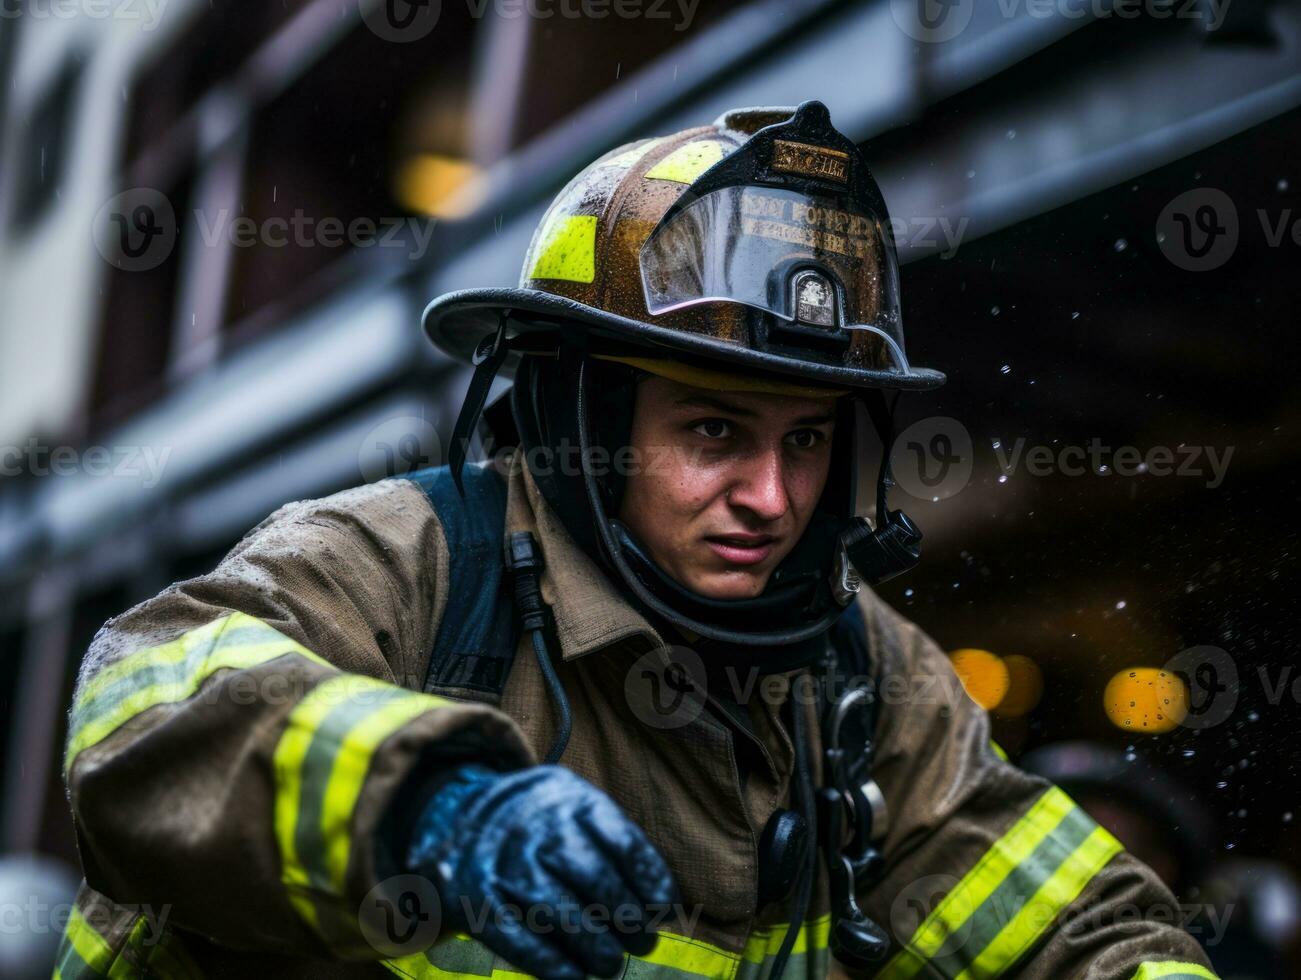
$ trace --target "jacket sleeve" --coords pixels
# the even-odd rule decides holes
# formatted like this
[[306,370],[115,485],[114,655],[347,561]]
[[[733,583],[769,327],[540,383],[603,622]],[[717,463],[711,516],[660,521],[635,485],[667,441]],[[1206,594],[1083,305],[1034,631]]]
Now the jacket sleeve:
[[247,534],[212,573],[177,583],[104,625],[86,654],[74,693],[64,768],[87,884],[116,902],[168,907],[172,922],[227,947],[292,955],[381,959],[359,931],[358,908],[378,881],[376,831],[397,791],[438,767],[471,759],[504,769],[531,764],[532,753],[514,722],[493,707],[420,694],[423,669],[441,610],[434,586],[449,564],[440,526],[420,490],[406,480],[390,480],[316,500],[285,505]]
[[932,639],[873,595],[864,597],[868,642],[879,664],[880,710],[874,775],[888,804],[884,875],[859,898],[865,912],[887,930],[893,949],[878,978],[1015,976],[1099,980],[1214,977],[1197,942],[1178,925],[1181,920],[1175,898],[1149,868],[1123,851],[1119,842],[1056,787],[1007,763],[990,741],[988,715],[966,695],[947,658]]

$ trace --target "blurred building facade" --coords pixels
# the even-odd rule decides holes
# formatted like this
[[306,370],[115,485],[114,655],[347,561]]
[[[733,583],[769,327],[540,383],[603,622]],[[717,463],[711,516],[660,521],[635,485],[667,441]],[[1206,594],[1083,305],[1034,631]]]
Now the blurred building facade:
[[[1298,253],[1262,245],[1252,210],[1261,199],[1280,215],[1298,184],[1274,163],[1297,158],[1301,4],[1166,4],[1058,3],[953,3],[950,24],[917,19],[917,6],[895,0],[734,0],[606,5],[318,0],[115,0],[70,4],[0,2],[0,448],[0,754],[4,851],[76,858],[59,772],[66,709],[81,654],[102,622],[174,581],[208,570],[251,527],[285,501],[323,494],[439,460],[465,376],[426,347],[416,324],[424,302],[447,289],[512,282],[535,223],[552,194],[587,161],[625,140],[709,121],[725,108],[823,99],[841,129],[867,144],[897,226],[912,356],[950,372],[950,389],[904,418],[962,417],[976,443],[976,468],[960,494],[911,502],[932,551],[922,573],[886,594],[948,647],[981,645],[1036,657],[1047,681],[1043,717],[1007,719],[1010,743],[1109,731],[1098,702],[1107,677],[1133,661],[1160,665],[1182,648],[1286,618],[1268,598],[1244,627],[1190,606],[1211,586],[1246,600],[1283,593],[1279,567],[1253,558],[1273,540],[1274,499],[1262,497],[1298,454],[1282,444],[1301,413],[1283,366],[1297,287],[1285,274]],[[1133,483],[1003,477],[987,447],[1004,435],[1080,443],[1096,435],[1177,446],[1195,435],[1239,450],[1230,491]],[[1204,168],[1240,203],[1243,244],[1218,278],[1170,264],[1157,241],[1162,208],[1179,193],[1205,185]],[[1266,658],[1286,637],[1260,636]]]

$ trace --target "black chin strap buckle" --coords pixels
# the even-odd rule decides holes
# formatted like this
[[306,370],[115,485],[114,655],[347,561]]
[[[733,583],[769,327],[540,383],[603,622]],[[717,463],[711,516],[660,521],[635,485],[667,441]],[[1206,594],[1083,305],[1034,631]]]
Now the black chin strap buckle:
[[886,581],[912,569],[920,561],[922,532],[904,512],[885,510],[886,518],[876,530],[864,519],[856,517],[842,534],[842,540],[850,560],[862,578],[873,585]]

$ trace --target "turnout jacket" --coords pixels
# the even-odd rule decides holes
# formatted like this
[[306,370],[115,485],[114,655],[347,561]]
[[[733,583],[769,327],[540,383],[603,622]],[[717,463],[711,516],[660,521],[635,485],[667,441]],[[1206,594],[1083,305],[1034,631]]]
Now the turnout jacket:
[[[515,969],[469,936],[444,930],[425,952],[387,960],[359,932],[357,909],[386,872],[380,829],[398,790],[419,773],[474,760],[505,770],[536,764],[551,743],[556,719],[541,670],[523,638],[500,700],[460,688],[423,691],[433,640],[461,611],[447,606],[450,557],[442,525],[420,485],[398,477],[281,507],[249,532],[211,573],[177,583],[105,624],[87,650],[74,693],[64,767],[85,878],[65,932],[56,976],[73,977],[519,977]],[[1176,900],[1156,878],[1058,789],[1009,765],[990,741],[987,715],[966,697],[944,654],[922,631],[865,588],[858,600],[881,699],[874,773],[890,811],[882,875],[857,897],[865,912],[889,932],[893,951],[873,974],[889,978],[1018,976],[1134,980],[1213,976],[1196,942],[1179,927]],[[554,614],[558,672],[573,709],[573,732],[561,762],[608,793],[664,854],[680,887],[682,904],[663,920],[654,952],[625,960],[625,978],[764,978],[786,932],[787,904],[757,907],[759,837],[774,810],[789,803],[795,751],[769,682],[734,697],[742,712],[706,711],[680,727],[656,727],[639,720],[624,696],[629,668],[663,641],[565,531],[516,457],[508,465],[506,529],[532,531],[547,562],[541,586]],[[811,907],[783,976],[790,979],[849,975],[829,954],[826,870],[820,860]],[[818,750],[818,725],[808,704],[808,736]]]

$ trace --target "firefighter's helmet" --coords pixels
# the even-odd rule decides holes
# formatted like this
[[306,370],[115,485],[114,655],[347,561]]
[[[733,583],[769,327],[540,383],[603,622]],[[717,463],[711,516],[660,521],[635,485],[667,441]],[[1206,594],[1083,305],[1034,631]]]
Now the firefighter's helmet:
[[908,365],[900,315],[897,263],[884,200],[856,145],[833,128],[823,104],[809,101],[796,110],[752,109],[727,112],[713,124],[617,147],[583,170],[560,193],[542,218],[525,258],[519,288],[466,289],[439,297],[425,310],[424,327],[436,346],[467,361],[507,314],[507,335],[528,350],[528,334],[583,333],[596,340],[725,362],[738,369],[785,374],[842,387],[930,388],[944,383],[942,373]]
[[[616,519],[619,481],[594,477],[584,466],[581,480],[539,477],[539,487],[579,541],[622,578],[644,609],[706,638],[774,646],[811,639],[833,623],[853,593],[852,562],[867,581],[881,581],[916,562],[920,533],[903,514],[886,509],[891,412],[882,389],[932,389],[946,380],[939,371],[911,366],[906,356],[900,309],[897,262],[884,200],[856,144],[833,128],[825,105],[809,101],[794,109],[746,109],[727,112],[711,125],[619,146],[594,162],[568,184],[547,210],[528,249],[519,288],[464,289],[435,299],[423,314],[426,333],[443,352],[478,365],[451,446],[450,463],[457,474],[495,373],[518,368],[513,408],[520,441],[550,444],[570,434],[588,451],[627,405],[611,395],[618,381],[593,385],[591,375],[618,367],[682,377],[684,372],[724,372],[773,389],[853,393],[866,407],[886,446],[878,483],[876,526],[854,515],[852,425],[837,426],[844,462],[830,482],[821,545],[797,548],[788,560],[801,568],[774,572],[769,600],[710,601],[689,592],[659,570]],[[795,582],[809,586],[793,600]]]

